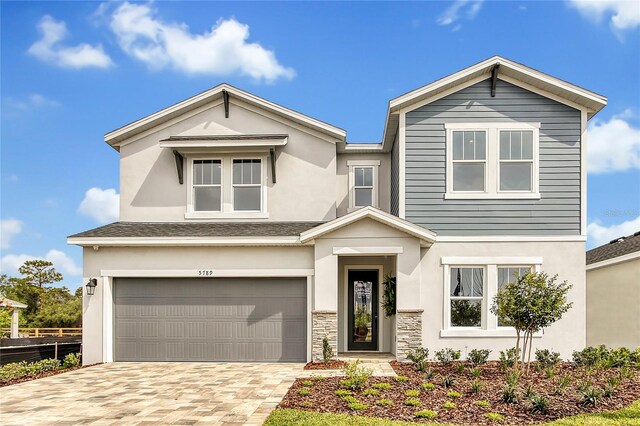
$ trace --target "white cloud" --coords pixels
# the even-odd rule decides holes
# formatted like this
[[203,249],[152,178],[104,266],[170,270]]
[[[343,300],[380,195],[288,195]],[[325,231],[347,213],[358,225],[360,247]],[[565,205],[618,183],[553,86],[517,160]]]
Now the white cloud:
[[632,30],[640,26],[640,3],[636,0],[570,0],[570,4],[580,12],[584,16],[596,22],[600,22],[605,18],[610,18],[609,24],[614,32],[619,36],[621,32],[628,30]]
[[52,249],[48,251],[44,257],[38,257],[26,254],[10,254],[3,256],[0,260],[0,271],[4,274],[15,276],[19,276],[18,268],[24,264],[27,260],[44,259],[53,263],[53,267],[65,276],[69,275],[74,276],[78,276],[82,274],[82,268],[76,264],[74,260],[65,253],[59,250]]
[[189,27],[183,23],[169,23],[161,21],[156,15],[150,4],[133,4],[125,2],[118,6],[112,15],[110,24],[112,31],[116,34],[120,46],[126,53],[147,65],[151,69],[171,68],[189,74],[230,75],[237,72],[257,80],[272,82],[280,78],[292,79],[295,75],[295,71],[280,64],[276,58],[274,52],[263,47],[257,43],[249,43],[249,26],[239,22],[234,18],[218,20],[211,30],[200,34],[191,33]]
[[620,237],[630,235],[640,230],[640,215],[637,218],[617,224],[612,225],[607,227],[602,225],[597,221],[588,224],[587,231],[590,247],[596,247],[602,245]]
[[40,94],[36,93],[33,93],[21,99],[17,99],[10,97],[4,99],[5,106],[14,109],[25,111],[31,110],[39,108],[50,107],[57,107],[61,104],[54,100],[48,98]]
[[103,189],[95,187],[87,191],[84,198],[80,204],[77,211],[81,214],[92,218],[98,222],[104,224],[118,220],[119,214],[119,203],[120,195],[113,189]]
[[625,117],[630,118],[631,111],[625,111],[622,115],[614,116],[607,122],[595,120],[589,124],[587,144],[588,162],[587,168],[589,173],[608,173],[622,171],[630,169],[640,169],[640,129],[634,127],[622,118]]
[[88,67],[107,68],[113,65],[111,58],[105,53],[100,44],[94,46],[84,43],[74,46],[65,46],[60,43],[68,34],[68,30],[64,21],[57,21],[50,16],[46,15],[40,21],[38,25],[42,38],[31,45],[27,52],[39,59],[45,62],[51,63],[60,67],[78,69]]
[[6,249],[10,247],[11,239],[20,233],[21,233],[23,224],[20,220],[14,219],[6,219],[0,221],[0,249]]
[[[438,24],[445,26],[453,24],[463,18],[470,20],[475,19],[481,8],[484,0],[457,0],[446,9],[437,19]],[[452,28],[454,32],[461,28],[461,24],[460,23]]]

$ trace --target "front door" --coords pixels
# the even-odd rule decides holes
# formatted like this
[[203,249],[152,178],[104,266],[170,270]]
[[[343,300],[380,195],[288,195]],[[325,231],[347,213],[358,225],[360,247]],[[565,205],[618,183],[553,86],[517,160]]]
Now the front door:
[[349,270],[348,277],[348,350],[378,350],[378,270]]

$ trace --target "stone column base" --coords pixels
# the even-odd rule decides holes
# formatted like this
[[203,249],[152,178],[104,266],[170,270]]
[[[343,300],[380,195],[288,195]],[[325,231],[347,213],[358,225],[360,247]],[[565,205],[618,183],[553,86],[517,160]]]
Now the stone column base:
[[422,318],[423,310],[398,310],[396,314],[396,359],[401,362],[407,362],[408,360],[406,356],[409,351],[422,346]]
[[333,311],[312,311],[312,361],[323,361],[323,340],[326,335],[332,348],[334,357],[338,357],[337,341],[338,327],[337,312]]

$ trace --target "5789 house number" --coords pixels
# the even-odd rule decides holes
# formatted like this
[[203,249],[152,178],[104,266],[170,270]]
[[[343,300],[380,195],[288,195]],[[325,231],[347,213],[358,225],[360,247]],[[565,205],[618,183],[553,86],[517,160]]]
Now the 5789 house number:
[[213,270],[199,270],[198,272],[198,276],[213,276]]

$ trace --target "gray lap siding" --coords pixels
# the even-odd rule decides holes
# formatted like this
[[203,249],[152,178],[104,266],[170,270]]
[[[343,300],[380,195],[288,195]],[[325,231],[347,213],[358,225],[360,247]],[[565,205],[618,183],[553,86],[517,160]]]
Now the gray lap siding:
[[[580,203],[581,116],[578,110],[498,79],[496,97],[490,97],[490,80],[485,80],[406,114],[406,181],[406,219],[435,231],[440,235],[580,235]],[[446,190],[445,123],[515,122],[540,122],[539,177],[540,200],[444,200]]]

